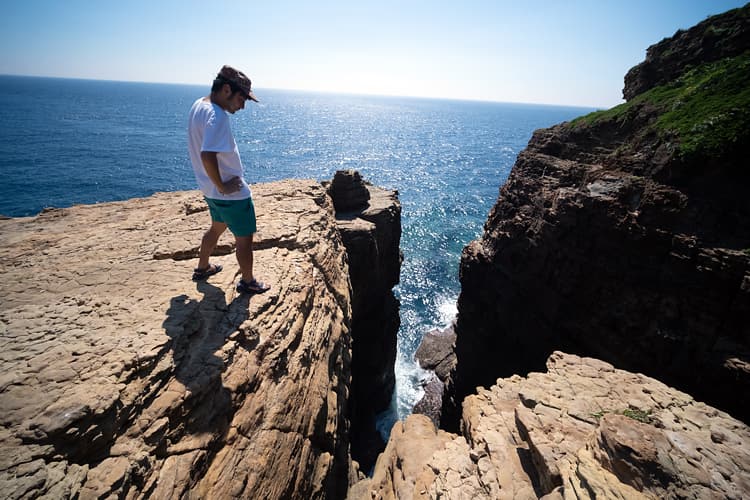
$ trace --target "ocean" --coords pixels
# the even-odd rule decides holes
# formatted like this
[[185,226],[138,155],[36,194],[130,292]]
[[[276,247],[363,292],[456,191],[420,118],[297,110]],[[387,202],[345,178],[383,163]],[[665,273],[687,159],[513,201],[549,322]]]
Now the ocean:
[[[484,221],[516,159],[534,131],[594,111],[588,108],[485,102],[333,94],[257,89],[260,104],[249,104],[230,119],[250,184],[289,178],[329,180],[338,169],[356,169],[372,184],[398,190],[402,206],[402,248],[404,260],[396,295],[401,303],[401,327],[398,335],[397,384],[391,409],[381,416],[381,430],[386,436],[392,422],[408,415],[422,394],[420,384],[425,376],[412,357],[426,331],[448,326],[455,316],[459,290],[458,269],[462,247],[481,234]],[[187,113],[194,100],[208,93],[209,84],[201,86],[7,76],[0,76],[0,214],[7,216],[32,216],[46,207],[63,207],[147,196],[159,191],[190,190],[196,187],[186,148]]]

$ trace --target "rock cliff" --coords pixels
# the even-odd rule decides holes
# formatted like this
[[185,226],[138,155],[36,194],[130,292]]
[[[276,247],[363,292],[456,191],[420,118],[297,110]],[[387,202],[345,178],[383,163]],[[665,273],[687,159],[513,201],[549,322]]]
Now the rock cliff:
[[628,72],[624,93],[627,103],[534,133],[526,149],[521,153],[488,218],[482,237],[465,248],[461,259],[456,343],[457,365],[451,376],[451,398],[445,398],[444,424],[456,429],[460,401],[479,385],[490,386],[499,378],[541,369],[550,353],[557,349],[604,360],[620,368],[654,377],[749,422],[750,409],[744,396],[750,392],[750,171],[746,168],[750,142],[750,5],[709,19],[650,48],[645,62]]
[[400,324],[399,304],[391,289],[399,282],[402,257],[400,249],[401,223],[401,209],[396,192],[383,190],[366,183],[357,171],[337,171],[328,188],[335,209],[337,226],[347,251],[352,290],[352,347],[351,428],[352,457],[368,472],[385,445],[376,428],[376,415],[388,408],[395,385],[395,363],[397,352],[397,335]]
[[[352,322],[353,318],[349,260],[326,188],[312,181],[287,181],[253,186],[258,218],[255,259],[256,274],[273,286],[267,294],[253,296],[235,294],[237,276],[232,236],[223,236],[212,261],[223,264],[224,271],[198,284],[189,281],[201,237],[210,220],[199,192],[160,193],[148,198],[46,211],[36,217],[0,220],[0,266],[4,279],[0,291],[0,355],[3,369],[0,378],[0,486],[3,498],[241,498],[343,498],[351,475],[357,473],[349,454]],[[370,188],[385,203],[398,203],[394,195]]]
[[351,500],[464,498],[495,500],[550,499],[609,499],[746,498],[750,489],[750,428],[734,418],[644,375],[630,373],[598,360],[556,352],[550,355],[545,372],[500,379],[489,389],[482,388],[464,400],[460,436],[436,429],[426,416],[414,414],[394,426],[385,452],[380,456],[372,478],[354,484],[348,493]]

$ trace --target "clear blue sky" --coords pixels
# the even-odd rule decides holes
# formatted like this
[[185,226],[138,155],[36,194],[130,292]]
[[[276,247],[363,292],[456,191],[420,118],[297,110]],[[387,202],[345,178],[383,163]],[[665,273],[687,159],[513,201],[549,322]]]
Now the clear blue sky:
[[341,92],[610,107],[620,103],[623,78],[628,69],[644,59],[646,47],[710,16],[743,5],[744,1],[718,0],[414,0],[342,0],[246,2],[174,0],[21,0],[4,3],[0,20],[0,73],[136,81],[209,84],[221,65],[229,63],[248,73],[257,89],[278,88]]

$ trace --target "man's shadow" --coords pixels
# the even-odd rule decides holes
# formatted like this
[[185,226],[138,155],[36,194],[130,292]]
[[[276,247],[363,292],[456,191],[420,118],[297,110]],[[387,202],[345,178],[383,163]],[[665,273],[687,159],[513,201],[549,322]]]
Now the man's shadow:
[[[183,294],[172,298],[162,326],[171,340],[171,349],[174,367],[173,376],[186,387],[187,393],[180,407],[172,410],[179,413],[182,430],[174,429],[180,433],[198,434],[207,432],[216,436],[225,435],[235,410],[232,406],[232,395],[222,382],[222,375],[234,356],[234,349],[243,348],[252,351],[258,344],[258,336],[239,328],[248,317],[250,295],[240,294],[227,304],[225,291],[204,281],[196,283],[197,290],[204,296],[198,301]],[[176,436],[170,436],[173,441]]]

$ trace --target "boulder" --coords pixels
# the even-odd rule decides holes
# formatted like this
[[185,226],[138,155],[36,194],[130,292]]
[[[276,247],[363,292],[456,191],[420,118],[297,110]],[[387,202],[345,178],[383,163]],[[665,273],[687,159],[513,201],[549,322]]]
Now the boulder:
[[442,330],[436,329],[426,333],[415,353],[415,357],[419,365],[422,369],[434,371],[438,378],[443,381],[447,379],[456,362],[455,349],[456,334],[452,326]]
[[456,335],[453,326],[441,330],[437,329],[426,332],[414,356],[421,368],[432,372],[422,384],[424,395],[415,405],[412,412],[428,416],[436,426],[440,425],[443,402],[443,395],[445,388],[444,383],[448,378],[456,363],[455,348]]

